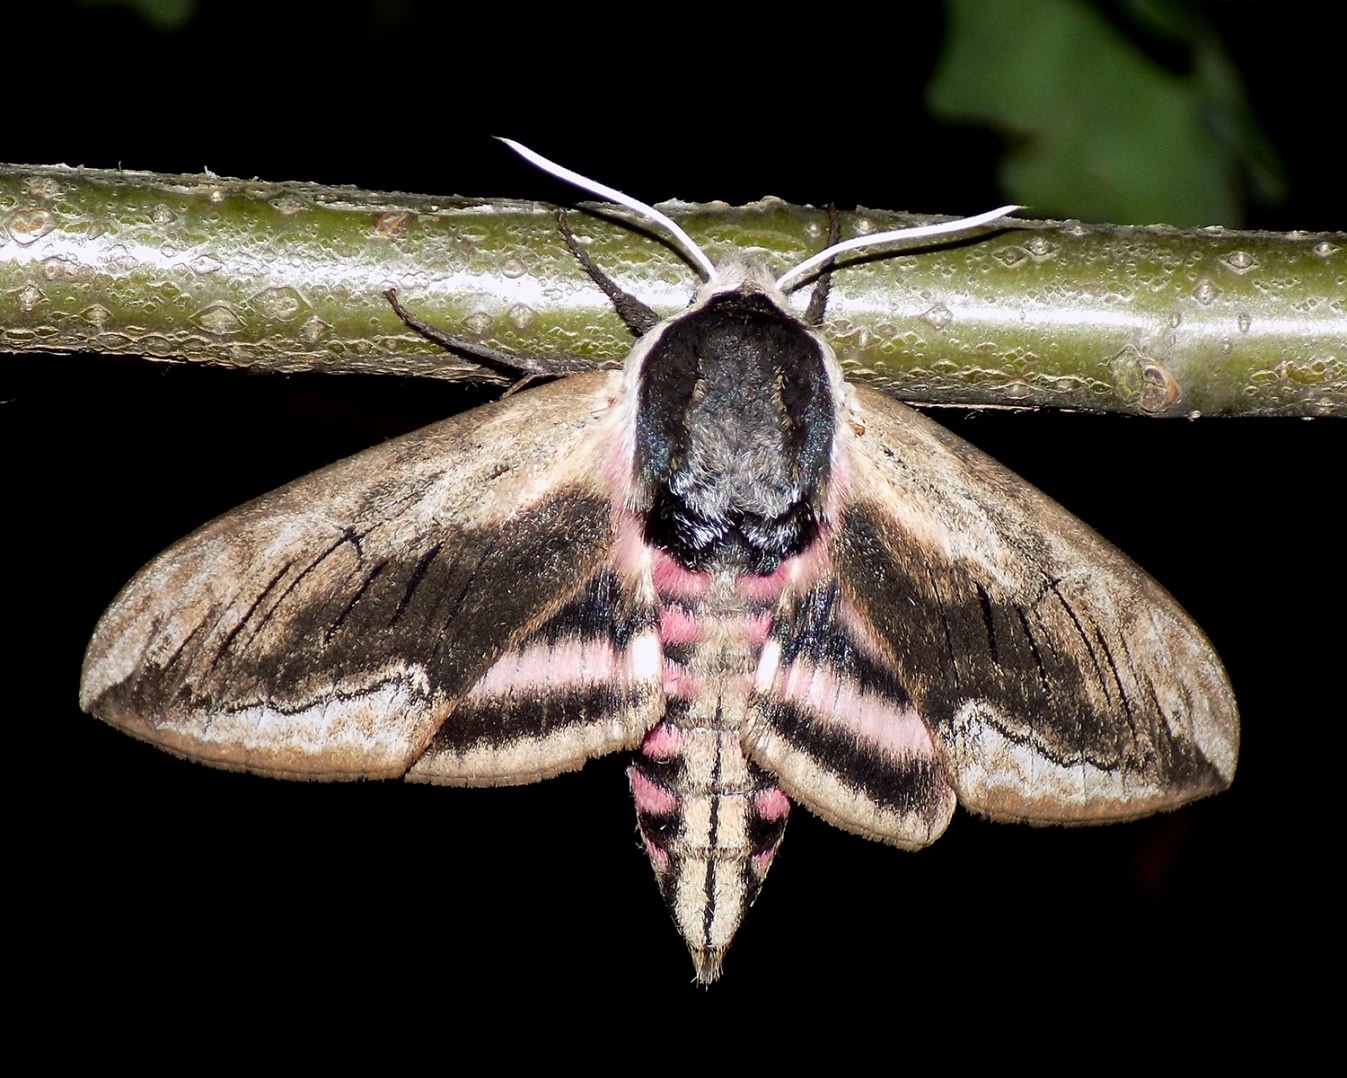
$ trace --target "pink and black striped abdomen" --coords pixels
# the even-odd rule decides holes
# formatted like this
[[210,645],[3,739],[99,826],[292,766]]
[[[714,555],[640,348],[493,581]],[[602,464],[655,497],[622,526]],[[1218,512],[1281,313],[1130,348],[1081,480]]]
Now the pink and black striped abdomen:
[[688,573],[663,553],[655,553],[655,580],[660,602],[659,629],[664,657],[665,716],[646,737],[629,773],[641,835],[668,907],[693,956],[699,981],[708,982],[718,977],[722,955],[764,879],[783,834],[790,803],[771,776],[745,756],[743,741],[751,684],[769,630],[774,598],[748,595],[732,574]]

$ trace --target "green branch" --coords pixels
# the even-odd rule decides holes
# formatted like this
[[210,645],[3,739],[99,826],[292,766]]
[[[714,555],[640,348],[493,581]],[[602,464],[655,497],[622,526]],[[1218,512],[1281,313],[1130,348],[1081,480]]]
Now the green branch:
[[[0,350],[126,354],[281,371],[314,370],[485,379],[481,368],[432,348],[396,318],[380,294],[390,285],[426,321],[515,354],[587,356],[609,366],[625,356],[632,339],[559,240],[552,208],[540,204],[377,193],[315,185],[48,167],[0,167]],[[1278,234],[1017,221],[1014,226],[937,248],[847,261],[835,275],[827,331],[851,377],[881,384],[908,401],[965,406],[1061,407],[1155,415],[1347,415],[1347,234]],[[663,242],[624,226],[609,207],[571,220],[596,262],[633,293],[666,313],[681,309],[697,283],[695,274]],[[786,266],[820,247],[827,227],[819,211],[768,201],[747,207],[687,206],[670,211],[713,256],[734,247],[761,246]],[[844,235],[912,222],[906,215],[862,212],[842,215]]]

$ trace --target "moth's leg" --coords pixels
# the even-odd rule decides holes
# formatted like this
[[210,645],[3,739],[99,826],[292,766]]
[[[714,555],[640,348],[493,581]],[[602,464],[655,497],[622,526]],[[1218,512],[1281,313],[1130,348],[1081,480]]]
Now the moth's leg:
[[560,209],[557,213],[557,219],[560,230],[567,247],[596,285],[609,297],[619,316],[635,336],[642,336],[662,320],[656,312],[637,298],[623,290],[592,262],[569,228],[566,209]]
[[503,352],[470,339],[445,332],[422,321],[403,307],[398,300],[396,289],[390,287],[383,294],[397,315],[413,330],[449,351],[468,357],[491,369],[515,379],[545,377],[594,370],[599,364],[564,357],[522,357]]
[[[816,282],[803,319],[810,326],[818,326],[822,324],[830,289],[832,264],[829,260]],[[829,219],[829,234],[824,249],[837,243],[840,238],[840,225],[835,204],[831,202],[826,206]]]

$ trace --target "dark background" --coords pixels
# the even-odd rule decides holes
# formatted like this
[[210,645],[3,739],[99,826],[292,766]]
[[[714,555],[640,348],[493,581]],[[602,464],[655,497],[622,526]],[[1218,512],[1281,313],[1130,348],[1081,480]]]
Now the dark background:
[[[773,873],[710,993],[699,991],[637,843],[620,759],[527,789],[457,791],[384,784],[311,787],[214,772],[138,745],[77,711],[80,653],[100,611],[142,562],[210,517],[309,469],[461,408],[464,387],[372,378],[270,377],[100,358],[0,357],[0,429],[16,485],[5,535],[11,576],[11,722],[25,744],[18,880],[27,911],[19,946],[42,957],[24,973],[37,994],[61,993],[74,1016],[124,1018],[124,1044],[142,1047],[141,1030],[227,1030],[245,1045],[253,1028],[287,1026],[290,1046],[351,1040],[405,1045],[438,1028],[470,1040],[495,1020],[581,1014],[592,1038],[619,1021],[669,1042],[689,1023],[732,1016],[750,1043],[763,1034],[759,1006],[814,1024],[817,1005],[875,1007],[892,1016],[880,1035],[974,1015],[983,1032],[1007,1013],[1024,1018],[1017,1056],[1098,1028],[1114,1052],[1136,1043],[1122,1030],[1171,1027],[1209,1008],[1233,1024],[1237,1003],[1270,1004],[1282,1021],[1304,963],[1324,946],[1332,801],[1342,765],[1342,534],[1336,518],[1345,440],[1338,422],[1279,420],[1150,421],[1081,415],[938,412],[937,417],[1056,497],[1160,578],[1205,628],[1227,664],[1241,706],[1245,743],[1234,789],[1177,813],[1124,826],[1070,831],[991,825],[960,813],[943,840],[908,856],[834,830],[797,809]],[[448,13],[410,1],[399,5],[202,4],[185,29],[156,32],[123,7],[45,15],[61,32],[15,62],[3,154],[11,160],[351,183],[374,189],[567,200],[571,195],[486,139],[504,133],[643,199],[785,199],[960,214],[997,204],[998,134],[926,119],[921,99],[945,30],[940,5],[904,5],[901,26],[847,21],[843,10],[812,26],[764,14],[734,25],[669,10],[664,38],[626,24],[622,10],[565,10],[538,22],[503,7]],[[1312,33],[1277,4],[1197,4],[1244,75],[1249,102],[1286,169],[1285,198],[1247,207],[1247,227],[1324,229],[1343,225],[1321,129],[1342,104]],[[1175,71],[1186,53],[1137,31],[1120,4],[1102,11]]]

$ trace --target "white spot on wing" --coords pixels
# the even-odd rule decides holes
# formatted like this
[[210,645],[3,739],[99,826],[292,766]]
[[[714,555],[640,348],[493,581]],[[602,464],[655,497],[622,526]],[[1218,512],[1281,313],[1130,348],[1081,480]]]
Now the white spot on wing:
[[663,666],[663,656],[658,634],[653,631],[646,631],[633,638],[628,649],[628,662],[631,675],[638,680],[655,680],[662,678]]
[[774,682],[780,665],[781,652],[780,643],[770,638],[763,647],[755,677],[754,687],[757,691],[764,692],[768,691]]

